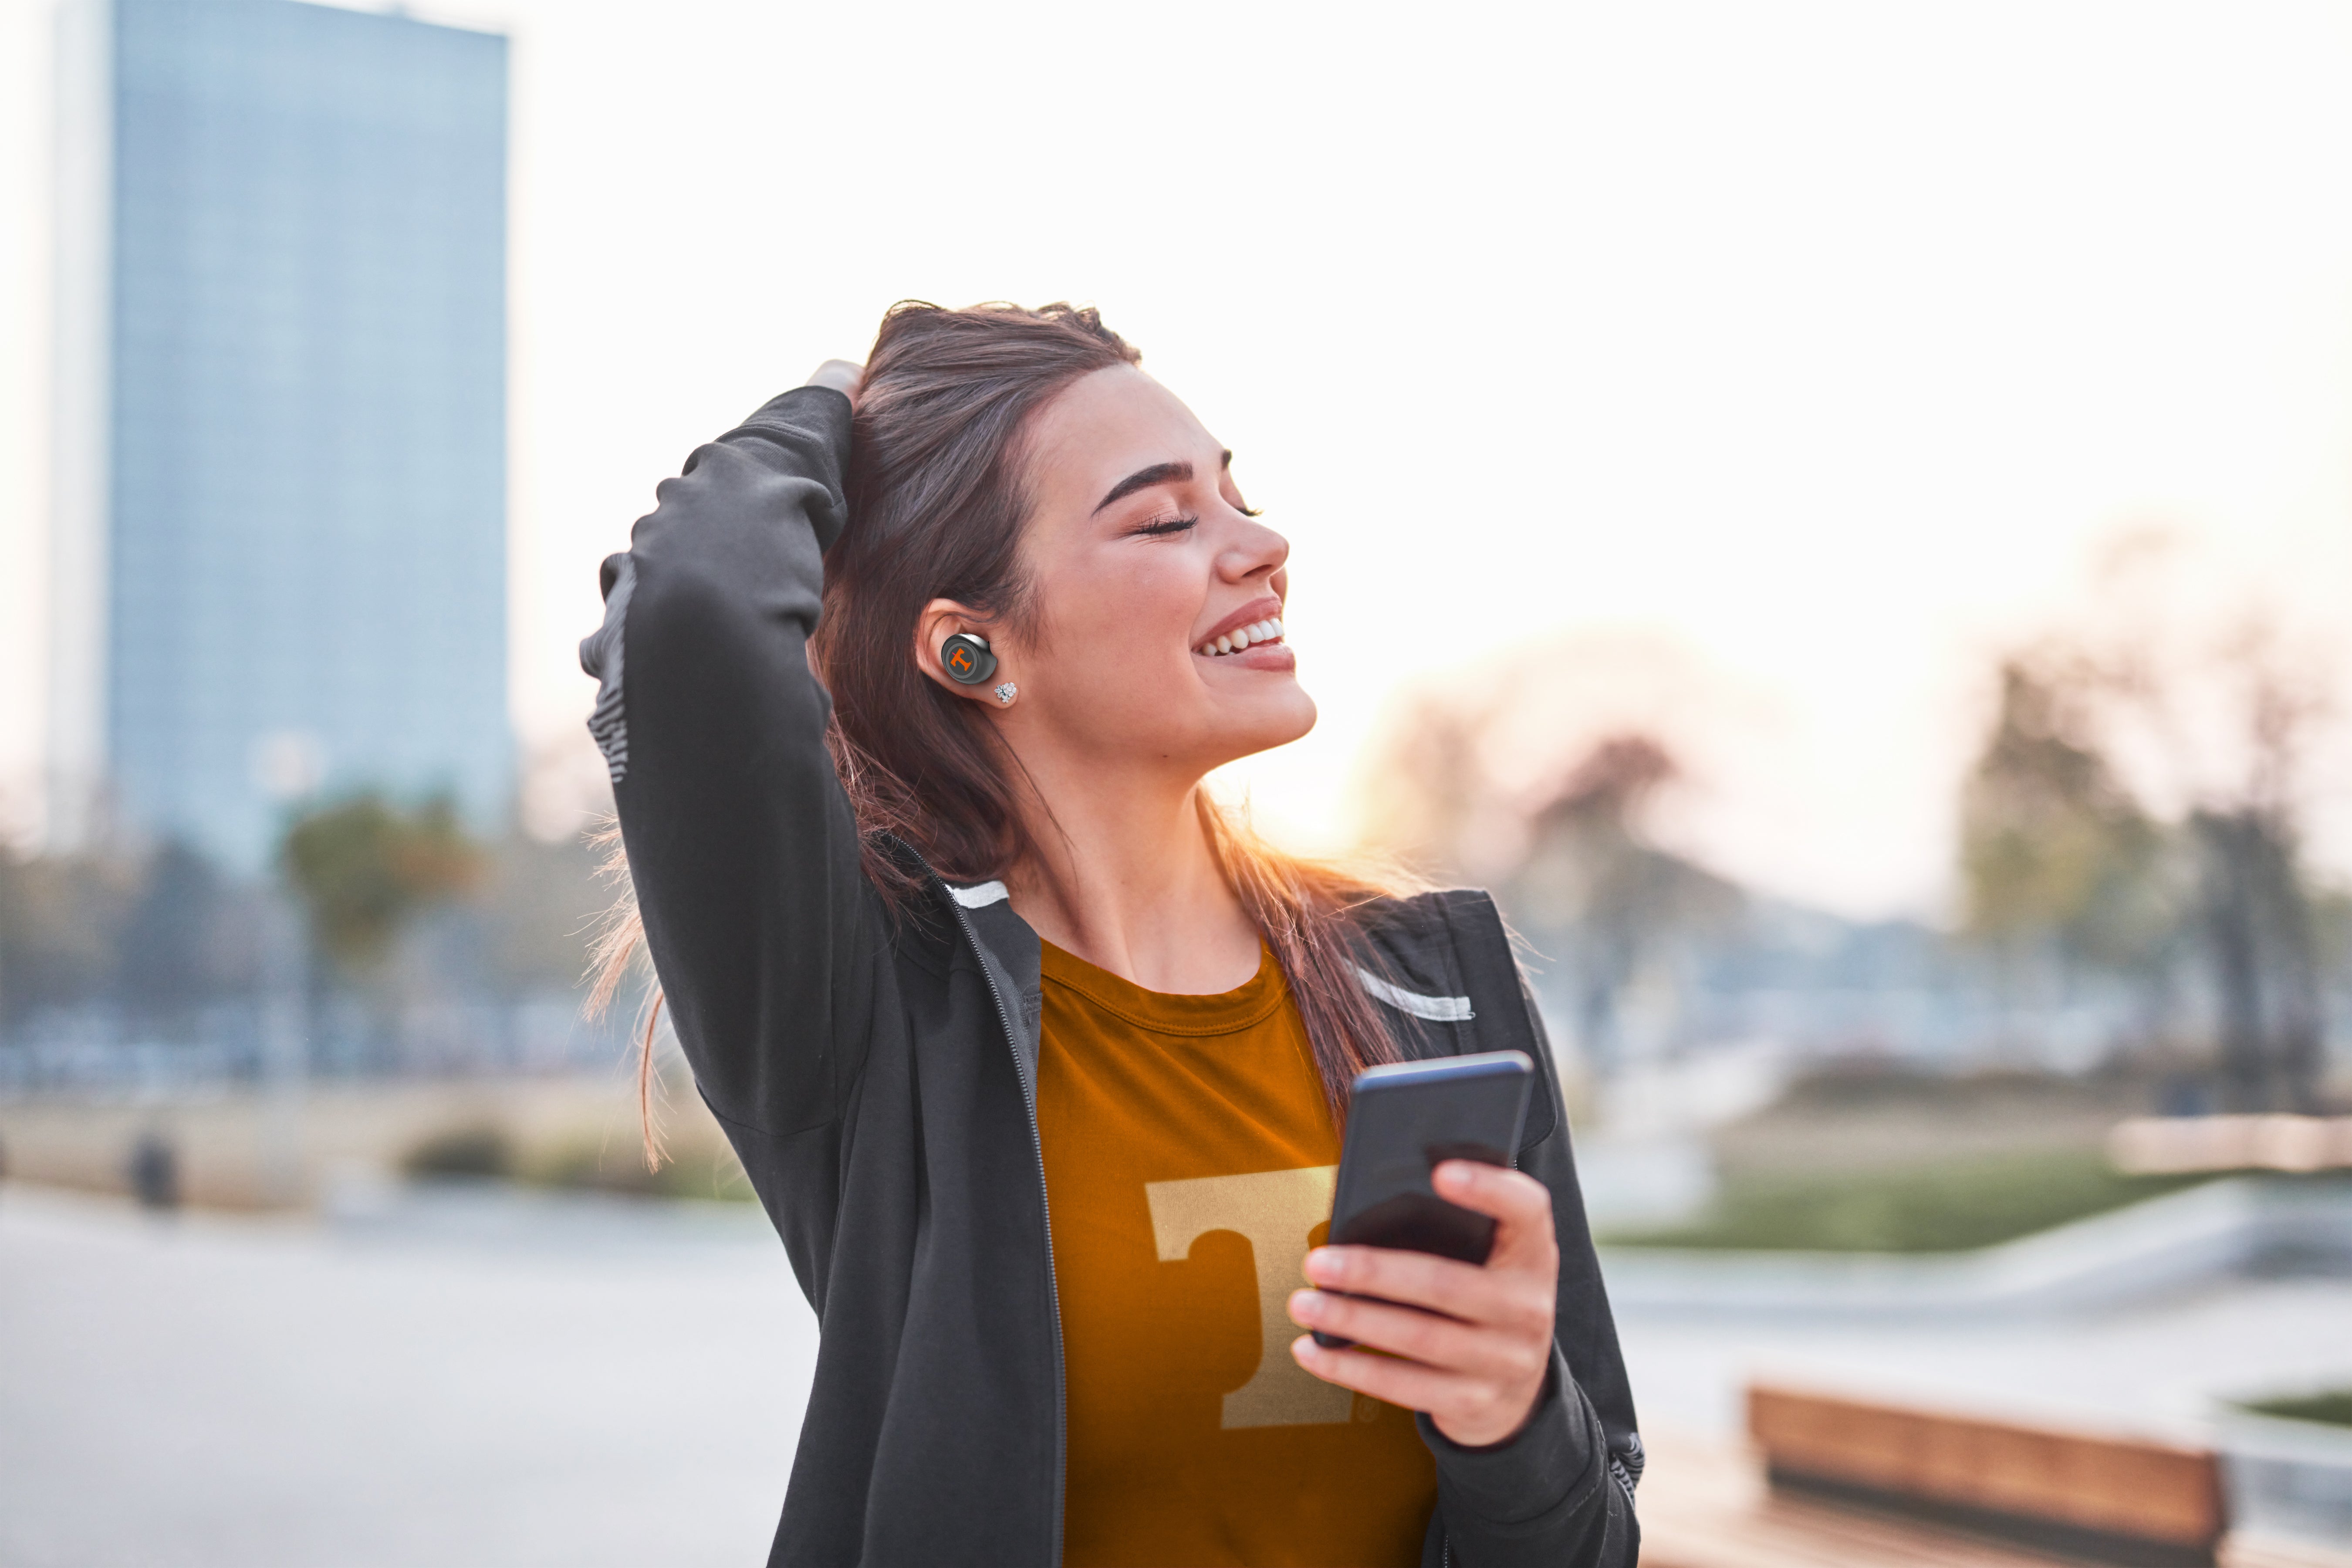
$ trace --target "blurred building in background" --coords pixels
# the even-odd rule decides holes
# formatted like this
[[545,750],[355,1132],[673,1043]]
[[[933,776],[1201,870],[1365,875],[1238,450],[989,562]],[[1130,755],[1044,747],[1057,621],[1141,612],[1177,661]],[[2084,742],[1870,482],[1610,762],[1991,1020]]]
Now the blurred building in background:
[[50,800],[51,839],[68,849],[118,828],[144,840],[183,843],[235,874],[263,869],[297,802],[362,789],[449,796],[477,826],[495,826],[509,809],[514,761],[507,702],[505,487],[507,41],[500,36],[281,0],[74,0],[61,15],[57,516]]

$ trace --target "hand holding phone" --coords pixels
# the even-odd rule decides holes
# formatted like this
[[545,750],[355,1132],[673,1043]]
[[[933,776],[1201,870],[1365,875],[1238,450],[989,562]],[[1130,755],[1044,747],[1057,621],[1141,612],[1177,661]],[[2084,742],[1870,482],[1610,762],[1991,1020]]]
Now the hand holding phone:
[[[1534,1075],[1532,1060],[1514,1050],[1377,1067],[1357,1077],[1338,1179],[1328,1239],[1331,1244],[1395,1247],[1483,1265],[1493,1249],[1496,1220],[1438,1197],[1431,1184],[1431,1171],[1442,1161],[1460,1159],[1508,1167],[1520,1137]],[[1314,1341],[1328,1349],[1345,1349],[1353,1342],[1318,1330]]]

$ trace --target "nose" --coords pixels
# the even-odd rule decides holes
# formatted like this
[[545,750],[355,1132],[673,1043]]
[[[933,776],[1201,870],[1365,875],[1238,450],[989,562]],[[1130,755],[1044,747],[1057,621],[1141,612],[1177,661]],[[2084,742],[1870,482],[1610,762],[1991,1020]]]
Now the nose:
[[1284,568],[1290,547],[1286,537],[1258,521],[1243,515],[1234,537],[1217,559],[1220,574],[1229,581],[1242,583],[1273,574]]

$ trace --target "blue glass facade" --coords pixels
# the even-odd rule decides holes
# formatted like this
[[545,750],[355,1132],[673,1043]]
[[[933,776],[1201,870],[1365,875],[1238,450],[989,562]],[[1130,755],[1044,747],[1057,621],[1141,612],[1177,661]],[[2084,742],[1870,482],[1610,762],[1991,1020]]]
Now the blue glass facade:
[[410,796],[446,790],[484,826],[503,818],[513,769],[507,701],[505,447],[507,43],[501,37],[280,0],[111,0],[112,220],[104,679],[106,769],[123,819],[147,833],[181,837],[243,871],[261,868],[295,800],[365,786]]

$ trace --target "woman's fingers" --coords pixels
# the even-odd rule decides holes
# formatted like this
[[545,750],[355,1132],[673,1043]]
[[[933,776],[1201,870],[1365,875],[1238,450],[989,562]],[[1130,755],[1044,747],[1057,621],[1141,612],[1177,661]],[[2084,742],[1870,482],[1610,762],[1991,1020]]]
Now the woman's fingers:
[[1452,1440],[1471,1447],[1484,1447],[1508,1438],[1524,1425],[1542,1385],[1540,1373],[1531,1389],[1490,1379],[1474,1379],[1361,1351],[1326,1349],[1307,1336],[1301,1336],[1292,1343],[1292,1353],[1300,1365],[1318,1377],[1401,1407],[1427,1413],[1441,1432]]
[[1453,1160],[1441,1163],[1432,1172],[1433,1187],[1439,1196],[1464,1208],[1489,1215],[1498,1221],[1495,1247],[1487,1267],[1507,1267],[1525,1255],[1541,1256],[1556,1267],[1557,1244],[1549,1190],[1539,1182],[1523,1173],[1471,1161]]
[[1310,1282],[1322,1289],[1373,1298],[1460,1320],[1549,1338],[1554,1310],[1557,1268],[1549,1261],[1526,1260],[1507,1266],[1499,1257],[1483,1268],[1424,1254],[1381,1247],[1322,1247],[1309,1253],[1305,1270]]
[[1309,1253],[1305,1272],[1318,1289],[1297,1291],[1290,1298],[1290,1314],[1299,1324],[1360,1343],[1364,1350],[1333,1351],[1303,1337],[1292,1349],[1301,1365],[1319,1377],[1383,1400],[1426,1412],[1445,1436],[1473,1446],[1500,1441],[1520,1427],[1540,1394],[1552,1352],[1558,1257],[1549,1194],[1542,1184],[1519,1173],[1471,1162],[1449,1161],[1433,1171],[1433,1188],[1444,1199],[1496,1219],[1495,1246],[1483,1267],[1401,1249],[1352,1246],[1325,1247]]
[[1469,1320],[1485,1315],[1476,1309],[1491,1290],[1492,1281],[1484,1268],[1427,1254],[1384,1247],[1328,1247],[1310,1250],[1303,1268],[1310,1283],[1323,1289],[1372,1296]]
[[1514,1378],[1523,1376],[1538,1358],[1527,1336],[1403,1306],[1312,1290],[1296,1291],[1289,1300],[1290,1317],[1303,1327],[1323,1331],[1368,1348],[1440,1370],[1477,1377]]
[[803,384],[831,387],[842,392],[855,402],[861,389],[864,367],[858,363],[837,359],[824,361]]
[[1292,1342],[1293,1356],[1307,1370],[1320,1378],[1411,1411],[1433,1411],[1449,1403],[1458,1392],[1459,1378],[1415,1363],[1353,1350],[1333,1350],[1318,1345],[1310,1335],[1302,1335]]

